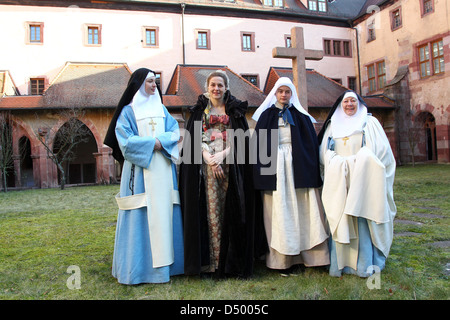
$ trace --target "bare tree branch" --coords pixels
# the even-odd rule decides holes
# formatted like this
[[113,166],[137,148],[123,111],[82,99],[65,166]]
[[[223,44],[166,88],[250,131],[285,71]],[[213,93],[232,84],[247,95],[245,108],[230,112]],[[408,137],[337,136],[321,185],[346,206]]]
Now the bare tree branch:
[[2,179],[3,191],[6,192],[7,190],[7,179],[9,170],[14,168],[13,151],[13,143],[12,128],[11,117],[10,112],[1,112],[0,115],[0,175]]
[[78,144],[87,142],[91,134],[90,131],[83,122],[79,120],[83,118],[85,112],[83,109],[75,108],[60,110],[58,115],[65,123],[56,130],[43,127],[40,128],[36,134],[36,136],[46,150],[49,158],[55,163],[60,173],[60,185],[62,190],[64,189],[66,181],[66,172],[65,167],[70,161],[74,159],[76,147]]

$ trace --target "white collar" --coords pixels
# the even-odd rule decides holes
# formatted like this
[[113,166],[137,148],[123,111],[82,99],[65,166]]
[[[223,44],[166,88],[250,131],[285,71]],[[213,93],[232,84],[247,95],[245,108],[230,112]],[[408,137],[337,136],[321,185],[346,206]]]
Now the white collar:
[[[337,107],[331,118],[331,133],[334,138],[340,138],[347,137],[357,132],[361,132],[366,124],[367,120],[367,109],[365,105],[361,104],[356,94],[352,92],[347,92],[344,96],[341,102]],[[348,116],[344,111],[342,105],[342,101],[349,96],[356,98],[358,105],[356,113],[352,116]]]
[[145,90],[145,83],[148,78],[156,76],[153,72],[149,72],[146,77],[146,78],[139,89],[136,93],[132,100],[131,105],[135,114],[136,120],[152,117],[164,117],[164,111],[159,92],[157,87],[153,95],[148,94]]

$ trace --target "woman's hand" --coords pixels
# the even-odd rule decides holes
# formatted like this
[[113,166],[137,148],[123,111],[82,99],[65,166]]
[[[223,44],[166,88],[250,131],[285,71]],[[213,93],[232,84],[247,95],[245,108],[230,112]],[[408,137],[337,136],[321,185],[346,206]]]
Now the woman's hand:
[[212,166],[211,166],[213,173],[213,174],[215,178],[220,180],[225,178],[225,175],[223,170],[221,166],[222,165],[214,165]]
[[220,152],[218,152],[211,156],[210,161],[211,159],[211,162],[217,165],[218,165],[222,164],[224,160],[227,156],[230,150],[230,147],[228,147],[228,148]]
[[205,150],[204,149],[202,153],[203,159],[207,165],[211,165],[212,163],[212,155],[207,151]]
[[206,164],[209,165],[213,173],[213,176],[217,179],[221,179],[225,178],[225,175],[223,170],[220,164],[223,160],[223,156],[218,155],[222,153],[221,152],[214,155],[211,155],[208,151],[204,150],[202,154],[203,154],[203,158]]
[[155,139],[155,144],[154,149],[155,151],[159,151],[162,150],[162,145],[160,141],[156,138]]

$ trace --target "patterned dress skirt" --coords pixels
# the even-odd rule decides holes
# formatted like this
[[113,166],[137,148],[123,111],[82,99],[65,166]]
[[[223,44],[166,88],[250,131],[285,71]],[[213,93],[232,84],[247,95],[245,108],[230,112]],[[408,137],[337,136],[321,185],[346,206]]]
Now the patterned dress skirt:
[[225,206],[225,201],[228,185],[228,179],[229,165],[221,165],[225,175],[225,179],[220,180],[214,177],[212,169],[209,165],[203,164],[203,168],[206,193],[207,213],[207,217],[209,233],[209,241],[210,265],[203,272],[214,272],[218,268],[220,251],[221,236]]
[[[207,216],[209,243],[210,261],[209,265],[202,268],[202,272],[215,272],[219,265],[220,248],[223,222],[224,218],[225,203],[228,186],[229,167],[224,160],[221,165],[225,178],[221,179],[216,178],[211,167],[207,164],[203,162],[202,169],[202,173],[205,185],[206,195]],[[228,115],[214,115],[209,112],[209,105],[203,119],[202,149],[206,150],[212,155],[221,152],[227,148],[226,129],[230,128],[230,123]]]

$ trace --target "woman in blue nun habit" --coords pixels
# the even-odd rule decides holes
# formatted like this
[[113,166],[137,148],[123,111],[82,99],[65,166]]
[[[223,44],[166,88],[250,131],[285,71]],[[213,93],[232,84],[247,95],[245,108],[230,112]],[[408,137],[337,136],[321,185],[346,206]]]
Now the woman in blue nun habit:
[[162,98],[156,81],[155,72],[142,67],[133,73],[118,105],[108,130],[104,143],[112,148],[114,158],[123,164],[120,187],[120,191],[116,198],[119,207],[114,249],[112,274],[121,284],[158,283],[169,282],[170,276],[184,274],[184,257],[181,210],[180,210],[175,161],[178,157],[179,126],[176,120],[171,116],[162,102]]

